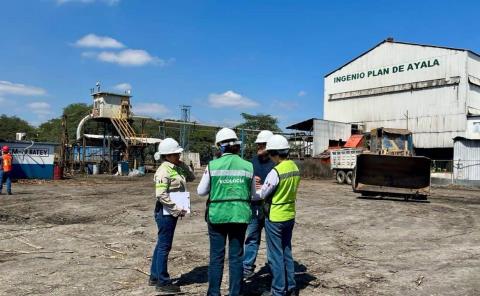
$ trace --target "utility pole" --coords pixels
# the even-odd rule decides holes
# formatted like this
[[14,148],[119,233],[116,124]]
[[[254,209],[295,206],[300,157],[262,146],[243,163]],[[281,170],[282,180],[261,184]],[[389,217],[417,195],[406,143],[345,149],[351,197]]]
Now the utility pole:
[[183,148],[185,152],[189,152],[189,142],[188,144],[189,136],[189,125],[185,123],[191,122],[190,121],[190,116],[191,106],[186,105],[182,105],[180,106],[181,110],[181,120],[182,122],[180,130],[180,144]]

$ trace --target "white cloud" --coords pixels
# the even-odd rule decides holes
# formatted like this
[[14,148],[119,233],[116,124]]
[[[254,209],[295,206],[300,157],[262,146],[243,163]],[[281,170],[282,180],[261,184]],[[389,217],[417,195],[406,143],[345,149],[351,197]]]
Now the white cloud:
[[237,93],[231,90],[229,90],[222,94],[217,94],[213,93],[209,95],[208,101],[211,107],[216,108],[230,107],[237,108],[245,108],[254,107],[260,105],[256,101]]
[[147,51],[138,49],[127,49],[117,52],[105,51],[98,53],[90,52],[86,52],[82,53],[82,56],[88,58],[95,58],[98,60],[109,63],[114,63],[123,66],[141,66],[149,64],[161,66],[166,66],[169,62],[154,56],[150,55]]
[[87,52],[82,52],[81,55],[82,57],[87,58],[94,58],[99,54],[93,51],[85,51]]
[[132,88],[131,84],[127,83],[122,83],[118,84],[113,87],[115,90],[125,92],[123,91],[131,90]]
[[31,112],[39,116],[46,116],[52,114],[51,107],[49,103],[39,101],[41,102],[32,102],[28,104],[27,103],[27,107],[31,110]]
[[121,1],[119,0],[56,0],[57,4],[62,5],[62,4],[73,3],[77,3],[88,4],[98,2],[100,3],[104,3],[110,6],[112,6],[117,4]]
[[297,108],[299,105],[300,104],[296,101],[282,101],[276,100],[272,102],[271,106],[274,107],[280,107],[280,108],[289,110]]
[[148,115],[156,117],[169,113],[170,111],[167,107],[161,104],[155,103],[140,103],[133,105],[133,110],[134,114],[139,115]]
[[38,87],[30,86],[22,84],[14,83],[7,81],[0,81],[0,95],[7,94],[15,95],[28,96],[34,96],[45,95],[46,91],[43,89]]
[[126,46],[112,37],[104,36],[100,36],[90,33],[92,34],[88,34],[76,41],[74,45],[78,47],[99,48],[123,48]]
[[307,92],[303,90],[300,90],[297,95],[300,97],[302,97],[308,94],[307,93]]

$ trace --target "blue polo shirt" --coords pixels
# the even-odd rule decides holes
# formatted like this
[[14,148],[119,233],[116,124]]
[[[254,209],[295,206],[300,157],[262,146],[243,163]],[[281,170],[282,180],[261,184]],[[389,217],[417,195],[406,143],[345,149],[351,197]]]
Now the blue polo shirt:
[[254,171],[254,176],[257,176],[261,178],[261,179],[260,183],[263,184],[268,174],[275,166],[274,162],[267,156],[265,157],[260,157],[257,155],[255,155],[252,160],[253,167]]

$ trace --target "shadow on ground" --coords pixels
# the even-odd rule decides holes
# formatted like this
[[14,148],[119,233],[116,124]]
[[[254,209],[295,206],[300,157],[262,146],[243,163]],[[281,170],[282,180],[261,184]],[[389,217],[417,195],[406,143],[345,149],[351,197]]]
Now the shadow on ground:
[[208,281],[208,266],[199,266],[201,267],[196,267],[187,273],[181,275],[176,283],[176,284],[180,286],[193,284],[197,283],[207,283]]
[[420,199],[410,198],[406,199],[403,197],[399,197],[379,196],[357,196],[357,199],[369,200],[376,201],[384,201],[386,200],[391,201],[402,202],[421,203],[430,203],[430,201],[425,199]]
[[[272,279],[268,265],[264,265],[255,275],[244,284],[243,295],[253,296],[257,296],[261,295],[265,291],[269,291],[270,289]],[[306,271],[309,269],[304,265],[295,261],[295,278],[297,289],[297,293],[309,286],[311,282],[317,279],[316,277]]]

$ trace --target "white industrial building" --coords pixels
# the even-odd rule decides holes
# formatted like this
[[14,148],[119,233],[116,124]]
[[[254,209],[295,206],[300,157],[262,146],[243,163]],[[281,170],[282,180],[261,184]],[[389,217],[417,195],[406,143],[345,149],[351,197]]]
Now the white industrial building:
[[453,172],[453,179],[454,183],[458,184],[462,184],[480,186],[480,140],[475,140],[467,139],[460,137],[454,138],[454,149]]
[[304,146],[308,152],[304,153],[304,156],[317,156],[326,150],[329,146],[336,146],[347,141],[351,135],[352,129],[352,124],[333,121],[329,121],[315,118],[312,118],[285,128],[289,129],[304,132],[304,140],[298,141],[299,136],[296,132],[294,136],[295,141],[290,141],[292,146]]
[[407,128],[413,132],[413,141],[416,149],[433,158],[453,158],[453,138],[460,137],[471,139],[480,139],[480,66],[480,55],[469,50],[400,42],[387,39],[324,77],[324,120],[357,124],[367,131],[377,127],[396,128]]

